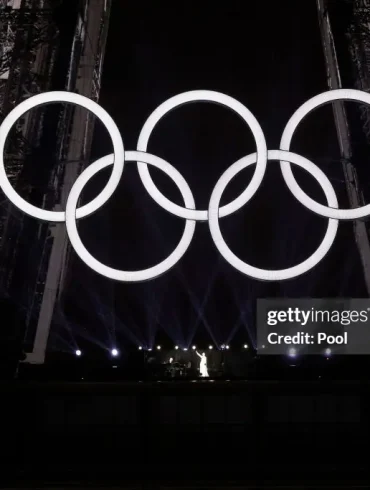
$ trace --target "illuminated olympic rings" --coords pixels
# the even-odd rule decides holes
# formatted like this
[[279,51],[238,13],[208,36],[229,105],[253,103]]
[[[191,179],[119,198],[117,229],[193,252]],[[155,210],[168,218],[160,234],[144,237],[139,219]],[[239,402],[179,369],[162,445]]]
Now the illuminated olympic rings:
[[[0,186],[7,197],[15,206],[27,214],[41,220],[53,222],[66,222],[67,232],[73,248],[79,256],[91,269],[108,278],[125,282],[135,282],[153,279],[166,272],[180,260],[190,245],[195,229],[196,221],[208,221],[211,235],[215,245],[223,257],[235,268],[247,276],[264,281],[273,281],[291,279],[303,274],[318,264],[329,251],[337,233],[338,221],[362,218],[370,215],[370,204],[354,209],[345,210],[339,209],[336,194],[329,180],[319,168],[307,159],[289,151],[293,135],[299,124],[311,111],[325,104],[339,100],[348,100],[360,102],[370,105],[370,94],[357,90],[341,89],[322,93],[303,104],[293,115],[284,129],[279,150],[268,151],[264,135],[259,123],[250,111],[238,101],[221,93],[210,91],[189,91],[171,98],[159,106],[146,121],[140,133],[136,151],[125,151],[121,135],[114,121],[101,106],[87,98],[70,92],[48,92],[28,98],[13,109],[3,121],[0,127]],[[43,104],[54,102],[71,103],[88,109],[99,118],[107,129],[113,143],[113,153],[94,162],[84,170],[73,185],[68,198],[65,212],[43,210],[28,203],[13,189],[6,175],[4,163],[4,148],[9,132],[18,119],[29,110]],[[328,227],[323,240],[318,248],[310,257],[300,264],[285,270],[262,270],[247,264],[234,255],[223,239],[218,220],[237,211],[253,197],[262,182],[269,159],[279,161],[283,177],[292,194],[307,208],[320,216],[328,218]],[[77,230],[76,220],[94,213],[110,198],[118,186],[123,172],[125,161],[136,162],[143,185],[149,194],[159,205],[172,214],[185,220],[184,232],[175,250],[161,263],[142,271],[120,271],[102,264],[89,253],[83,244]],[[192,193],[186,181],[176,169],[164,160],[146,152],[151,134],[160,119],[175,108],[194,102],[209,102],[218,104],[232,110],[241,117],[253,134],[256,144],[256,153],[244,157],[229,167],[220,178],[211,195],[208,210],[196,210]],[[291,168],[291,163],[304,169],[316,179],[325,193],[327,206],[321,205],[305,194],[296,181]],[[109,180],[102,192],[87,204],[77,209],[77,203],[85,185],[97,172],[110,165],[114,166]],[[255,164],[254,174],[248,186],[236,199],[220,208],[220,200],[227,185],[243,168]],[[172,179],[180,191],[184,202],[184,207],[175,204],[162,194],[152,180],[148,166],[158,167]]]

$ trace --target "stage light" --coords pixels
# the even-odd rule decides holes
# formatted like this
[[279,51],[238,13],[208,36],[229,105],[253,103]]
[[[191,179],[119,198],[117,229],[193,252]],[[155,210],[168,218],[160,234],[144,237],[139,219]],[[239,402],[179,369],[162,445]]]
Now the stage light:
[[161,346],[159,344],[157,347],[157,350],[160,350],[161,348]]
[[229,349],[229,345],[227,345],[224,347],[228,350]]
[[196,346],[194,344],[192,347],[193,350],[196,350]]
[[223,343],[220,348],[222,349],[220,350],[224,350],[225,349],[225,345]]
[[118,350],[114,348],[114,349],[111,350],[111,354],[113,357],[117,357],[119,353],[118,354]]
[[330,348],[327,348],[325,351],[325,355],[328,356],[330,356],[332,352]]
[[176,344],[175,349],[176,350],[180,349],[179,348]]
[[148,351],[152,351],[152,348],[149,348]]
[[81,356],[82,354],[81,350],[76,350],[75,353],[76,356]]
[[288,352],[289,357],[295,357],[297,353],[295,348],[290,348]]
[[182,350],[186,351],[189,349],[185,348]]
[[210,344],[209,349],[212,350],[213,348],[212,344],[211,346]]
[[142,346],[139,346],[138,350],[142,350]]
[[246,344],[244,344],[244,349],[248,349],[248,345]]

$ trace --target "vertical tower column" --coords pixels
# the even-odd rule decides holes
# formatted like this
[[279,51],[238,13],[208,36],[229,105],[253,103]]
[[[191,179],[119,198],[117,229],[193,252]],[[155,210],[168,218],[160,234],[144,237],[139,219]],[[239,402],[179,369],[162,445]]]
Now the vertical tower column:
[[[351,161],[352,157],[350,131],[349,133],[348,121],[343,101],[337,101],[333,103],[333,109],[337,135],[340,151],[347,192],[350,204],[352,208],[361,207],[363,204],[356,171]],[[342,88],[341,79],[334,40],[328,11],[325,4],[325,0],[317,0],[317,4],[321,36],[324,50],[328,87],[333,90]],[[355,220],[353,225],[355,237],[361,260],[368,294],[370,297],[370,244],[365,222],[361,220]]]
[[[99,95],[102,66],[108,27],[110,0],[86,0],[84,10],[79,17],[75,41],[72,46],[77,49],[82,49],[79,59],[74,60],[73,52],[71,58],[71,70],[66,89],[78,93],[96,101]],[[44,362],[46,349],[56,301],[64,285],[66,268],[68,264],[69,247],[65,226],[59,224],[51,227],[51,235],[47,239],[52,241],[51,249],[47,264],[47,272],[41,304],[39,312],[36,333],[32,352],[27,353],[26,363],[39,364]],[[94,126],[91,114],[87,114],[85,109],[77,107],[73,109],[70,137],[66,143],[66,162],[63,182],[59,189],[62,206],[66,201],[70,183],[75,181],[84,164],[89,157],[93,130]],[[53,210],[61,210],[61,206],[57,205]],[[74,63],[76,69],[72,69]]]

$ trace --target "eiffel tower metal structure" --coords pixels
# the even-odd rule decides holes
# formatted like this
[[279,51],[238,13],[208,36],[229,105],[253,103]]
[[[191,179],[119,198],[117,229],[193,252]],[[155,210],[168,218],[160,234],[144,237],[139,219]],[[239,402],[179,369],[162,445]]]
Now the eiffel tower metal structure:
[[[99,96],[103,61],[110,13],[110,0],[0,0],[0,114],[4,116],[16,105],[29,96],[49,90],[66,90],[76,92],[97,101]],[[39,364],[43,363],[56,302],[63,289],[69,255],[68,243],[64,227],[40,223],[20,213],[0,197],[0,292],[17,298],[25,317],[27,362]],[[89,159],[94,125],[94,119],[87,111],[67,105],[52,104],[32,110],[19,120],[9,138],[5,154],[6,171],[13,185],[24,198],[36,205],[58,211],[65,204],[69,183],[73,181]]]
[[[370,0],[317,0],[317,7],[320,30],[325,60],[328,89],[353,88],[365,91],[370,91]],[[354,149],[355,145],[354,131],[349,123],[348,111],[343,102],[339,101],[332,103],[337,135],[348,198],[351,207],[356,208],[364,205],[365,201],[358,170],[355,163]],[[362,265],[368,296],[370,296],[370,249],[368,224],[362,220],[357,220],[353,222],[354,234]],[[348,57],[351,74],[352,86],[343,85],[344,68],[339,60],[338,51],[339,41],[334,32],[333,24],[334,14],[334,9],[342,9],[339,15],[347,20],[344,30],[341,34],[345,40],[345,49],[348,53]],[[356,108],[360,115],[355,122],[370,144],[370,106],[360,105]],[[348,64],[345,70],[348,71]]]

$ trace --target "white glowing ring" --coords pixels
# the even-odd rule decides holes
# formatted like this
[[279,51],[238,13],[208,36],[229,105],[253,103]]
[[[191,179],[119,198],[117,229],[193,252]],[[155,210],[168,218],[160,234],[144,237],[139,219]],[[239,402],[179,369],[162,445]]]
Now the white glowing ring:
[[[81,259],[92,269],[96,272],[108,278],[119,281],[126,282],[136,282],[149,280],[158,277],[170,269],[179,261],[186,251],[190,244],[195,230],[195,221],[186,220],[184,232],[180,241],[174,251],[163,261],[157,265],[147,269],[138,271],[123,271],[114,269],[103,264],[94,258],[87,250],[83,244],[78,233],[75,217],[78,200],[83,189],[86,184],[95,174],[113,163],[113,154],[104,157],[95,162],[85,169],[77,179],[72,188],[68,197],[66,208],[66,224],[67,230],[72,246]],[[133,151],[125,152],[125,161],[141,161],[154,166],[165,172],[174,181],[181,193],[186,207],[191,208],[196,206],[190,189],[186,181],[176,169],[159,157],[150,154]]]
[[[284,130],[280,145],[281,150],[289,151],[293,135],[301,121],[313,110],[327,103],[339,100],[344,100],[361,102],[370,105],[370,94],[361,91],[350,89],[339,89],[322,93],[312,98],[302,105],[292,116]],[[280,164],[283,177],[288,187],[297,200],[307,208],[320,216],[340,220],[349,220],[363,218],[370,215],[370,204],[358,208],[350,209],[335,209],[320,204],[309,197],[299,186],[295,179],[289,162],[282,161]]]
[[81,218],[90,215],[106,203],[116,189],[120,181],[124,166],[124,148],[122,139],[119,130],[111,117],[103,108],[93,101],[81,95],[69,92],[55,91],[36,95],[27,99],[14,108],[6,117],[1,124],[0,129],[0,186],[7,197],[15,206],[29,215],[41,220],[55,222],[65,222],[65,213],[61,212],[44,210],[32,205],[23,199],[14,189],[10,183],[5,171],[4,158],[4,149],[6,140],[10,130],[17,120],[24,114],[31,109],[39,105],[60,102],[72,103],[85,108],[90,111],[99,118],[106,128],[112,140],[114,156],[113,170],[108,182],[102,192],[94,199],[89,203],[78,209],[77,208],[76,218]]
[[[328,227],[324,239],[316,251],[310,257],[300,264],[290,268],[281,270],[266,270],[257,268],[247,264],[238,258],[229,248],[223,238],[220,230],[218,218],[219,205],[223,192],[228,184],[235,175],[248,166],[253,165],[256,161],[256,154],[252,154],[241,159],[228,168],[218,181],[214,189],[210,200],[209,209],[209,225],[211,234],[214,242],[218,250],[225,259],[235,268],[247,276],[260,280],[269,281],[285,280],[294,278],[303,274],[311,269],[315,266],[322,260],[329,250],[335,238],[339,222],[333,219],[329,219]],[[272,150],[268,152],[268,160],[286,160],[299,166],[311,174],[318,182],[324,191],[329,206],[333,207],[338,206],[337,198],[334,190],[330,182],[323,172],[311,162],[302,156],[290,152],[286,152],[279,150]]]
[[[243,105],[239,102],[231,97],[224,94],[212,91],[201,90],[186,92],[173,97],[161,104],[150,116],[145,123],[140,134],[136,150],[146,152],[149,139],[155,126],[161,118],[174,109],[185,104],[196,102],[211,102],[216,103],[231,109],[239,115],[250,128],[255,139],[258,158],[254,174],[251,181],[245,190],[235,200],[220,208],[220,217],[226,216],[234,212],[239,209],[250,200],[258,189],[261,183],[265,173],[267,162],[267,146],[264,134],[258,122],[251,112]],[[187,209],[175,204],[164,196],[156,186],[152,179],[147,165],[142,162],[138,162],[138,168],[141,179],[145,188],[152,198],[162,207],[171,213],[181,218],[203,221],[208,220],[208,210],[195,210]]]

